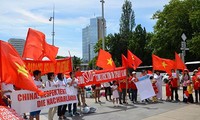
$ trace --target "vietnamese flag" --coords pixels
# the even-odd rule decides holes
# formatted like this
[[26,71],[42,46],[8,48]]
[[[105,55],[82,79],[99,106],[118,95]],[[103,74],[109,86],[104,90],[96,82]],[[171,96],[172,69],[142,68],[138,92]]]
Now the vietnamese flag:
[[38,95],[43,95],[43,92],[38,89],[36,85],[35,85],[33,80],[31,76],[27,70],[25,64],[18,53],[17,52],[12,45],[7,42],[1,41],[0,39],[0,50],[1,54],[0,58],[1,62],[0,60],[1,67],[0,65],[1,77],[1,82],[7,83],[8,84],[12,84],[19,88],[27,90],[35,91],[36,92],[40,94]]
[[110,53],[105,51],[101,49],[100,48],[100,52],[99,50],[97,61],[96,64],[97,66],[102,68],[105,69],[114,69],[115,67],[115,63],[113,61],[112,57]]
[[128,62],[126,57],[122,54],[122,66],[127,68],[128,66]]
[[44,56],[48,57],[51,61],[55,61],[58,51],[58,47],[51,45],[47,43],[46,45],[45,43],[45,50],[44,48],[45,53],[44,51]]
[[130,51],[128,50],[127,54],[128,58],[128,66],[134,69],[135,71],[136,69],[142,62],[141,60]]
[[46,41],[45,34],[39,31],[29,28],[27,35],[26,42],[24,48],[23,56],[22,56],[25,60],[25,58],[29,58],[35,60],[42,60],[42,58],[46,56],[47,57],[52,61],[56,61],[55,60],[58,50],[58,48],[47,43]]
[[166,71],[167,73],[171,73],[171,70],[175,68],[175,62],[172,60],[168,59],[164,59],[159,57],[155,55],[152,55],[153,69],[156,70]]
[[175,65],[176,69],[178,69],[182,70],[186,69],[186,67],[184,63],[177,53],[175,51]]

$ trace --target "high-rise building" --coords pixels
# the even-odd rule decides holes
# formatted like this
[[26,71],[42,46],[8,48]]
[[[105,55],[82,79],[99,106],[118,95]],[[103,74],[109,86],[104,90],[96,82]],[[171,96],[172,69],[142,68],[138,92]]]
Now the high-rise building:
[[[90,25],[89,25],[86,27],[82,29],[82,50],[83,62],[85,62],[85,63],[90,61],[91,60],[97,55],[94,51],[94,47],[98,41],[98,40],[102,38],[103,35],[102,34],[103,25],[102,22],[102,17],[98,17],[94,18],[91,18],[90,21]],[[106,25],[106,22],[103,24]]]
[[24,39],[10,38],[8,41],[17,51],[20,55],[21,56],[22,56],[24,47],[25,41]]

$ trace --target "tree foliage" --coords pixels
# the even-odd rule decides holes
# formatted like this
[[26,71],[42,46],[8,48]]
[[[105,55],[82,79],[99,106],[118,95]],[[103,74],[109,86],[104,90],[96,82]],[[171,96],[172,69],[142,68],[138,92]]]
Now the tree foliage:
[[120,22],[120,30],[119,28],[120,33],[126,35],[128,33],[132,32],[132,31],[135,26],[135,15],[133,10],[132,9],[132,5],[131,1],[127,0],[125,0],[125,2],[122,7],[122,12]]
[[[168,5],[165,5],[163,11],[158,11],[153,15],[153,19],[157,19],[156,25],[154,27],[154,34],[152,39],[149,45],[152,49],[154,53],[162,57],[174,59],[174,52],[180,52],[181,43],[182,39],[181,36],[184,32],[186,34],[188,43],[189,42],[193,40],[191,40],[197,32],[198,34],[199,32],[199,15],[198,17],[199,13],[200,6],[199,8],[199,0],[171,0]],[[194,54],[190,53],[193,51],[187,52],[187,56],[186,59],[189,60],[195,57],[190,57]],[[192,42],[190,47],[191,48],[192,46]]]

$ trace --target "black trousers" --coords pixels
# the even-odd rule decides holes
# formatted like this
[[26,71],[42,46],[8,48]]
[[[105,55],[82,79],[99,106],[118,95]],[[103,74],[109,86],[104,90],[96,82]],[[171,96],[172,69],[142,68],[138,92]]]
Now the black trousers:
[[[77,112],[77,103],[73,103],[73,114]],[[68,104],[68,112],[71,113],[72,113],[72,104]]]
[[194,95],[190,94],[189,93],[188,102],[193,103],[194,103],[193,96]]
[[65,115],[66,110],[67,106],[68,105],[62,105],[58,106],[58,108],[57,115],[60,116]]
[[112,92],[111,91],[111,87],[107,87],[103,88],[105,89],[105,97],[107,101],[108,99],[107,97],[108,95],[110,100],[111,98]]
[[122,89],[122,92],[119,92],[119,102],[122,103],[121,100],[122,99],[123,99],[123,103],[127,102],[125,101],[126,95],[126,89]]
[[131,95],[132,93],[131,97],[131,101],[136,102],[137,102],[137,89],[131,89]]
[[188,99],[184,98],[184,93],[187,89],[187,87],[185,85],[183,88],[183,102],[185,102],[186,104],[187,100]]
[[178,93],[178,87],[172,87],[171,90],[171,100],[174,100],[174,92],[175,94],[175,100],[178,101],[178,96],[179,98]]
[[199,90],[195,90],[195,102],[198,103],[198,101],[199,99],[198,100],[199,96],[198,98],[199,94]]

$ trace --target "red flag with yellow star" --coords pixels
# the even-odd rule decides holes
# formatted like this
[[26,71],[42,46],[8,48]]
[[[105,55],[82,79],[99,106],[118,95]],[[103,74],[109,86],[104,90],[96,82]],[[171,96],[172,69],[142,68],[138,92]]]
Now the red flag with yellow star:
[[0,59],[1,64],[0,68],[1,74],[1,82],[12,84],[19,88],[27,90],[35,91],[36,92],[40,94],[38,95],[42,95],[43,93],[42,91],[38,90],[37,86],[35,85],[33,80],[29,73],[26,69],[25,65],[19,54],[17,52],[12,45],[7,42],[1,41],[0,39],[0,50],[1,54]]
[[128,62],[128,66],[134,69],[135,71],[136,69],[142,62],[142,61],[129,50],[128,49],[127,56]]
[[168,73],[171,73],[171,70],[174,69],[175,69],[175,62],[172,60],[168,59],[164,59],[157,56],[153,54],[152,56],[153,68],[154,70],[158,70],[165,71]]
[[42,60],[43,57],[48,57],[51,61],[55,61],[56,56],[58,52],[58,48],[54,46],[47,43],[46,41],[45,34],[39,31],[29,28],[27,35],[26,42],[24,47],[24,51],[22,56],[25,60],[25,58],[29,58],[35,60]]
[[187,68],[182,60],[176,52],[175,53],[175,63],[176,69],[178,69],[182,70],[187,69]]
[[114,62],[113,61],[112,57],[110,53],[105,51],[101,49],[100,48],[100,52],[99,50],[97,61],[96,64],[97,66],[102,68],[105,69],[112,69],[116,67]]

